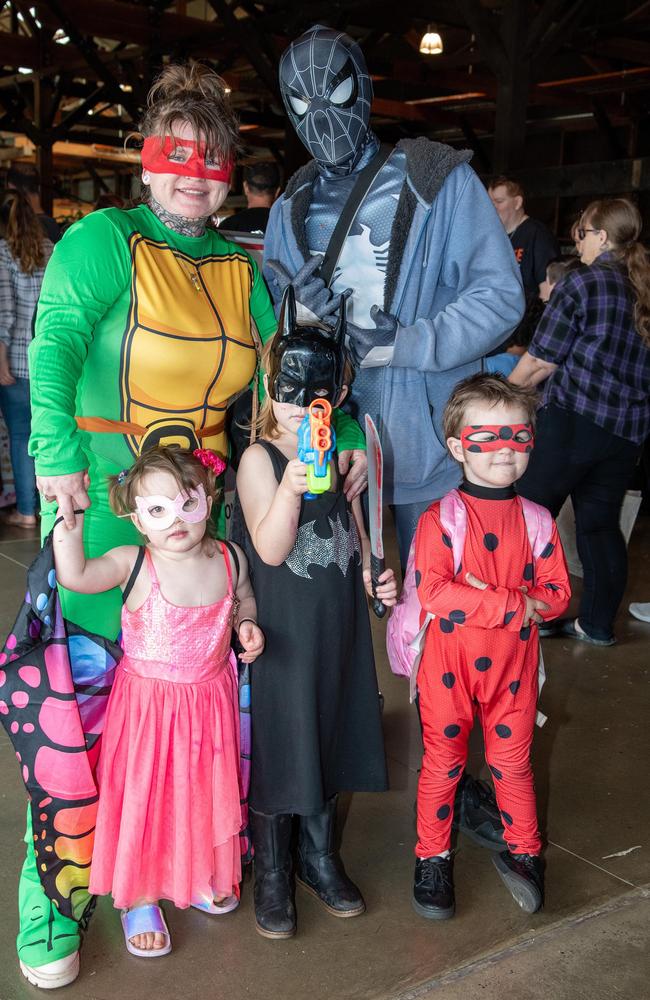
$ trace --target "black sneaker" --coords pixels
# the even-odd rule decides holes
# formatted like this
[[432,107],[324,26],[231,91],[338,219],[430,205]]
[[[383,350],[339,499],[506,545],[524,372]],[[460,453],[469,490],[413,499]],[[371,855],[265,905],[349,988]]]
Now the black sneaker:
[[544,865],[541,857],[527,854],[514,854],[506,850],[493,856],[492,860],[502,880],[519,906],[527,913],[534,913],[542,908],[544,900]]
[[453,826],[477,844],[490,850],[503,851],[506,847],[501,816],[492,789],[485,781],[474,779],[467,773],[459,784],[454,805],[454,819]]
[[433,857],[416,859],[413,895],[413,906],[417,913],[429,919],[444,920],[453,917],[455,910],[455,901],[453,879],[453,864],[451,856],[445,858]]

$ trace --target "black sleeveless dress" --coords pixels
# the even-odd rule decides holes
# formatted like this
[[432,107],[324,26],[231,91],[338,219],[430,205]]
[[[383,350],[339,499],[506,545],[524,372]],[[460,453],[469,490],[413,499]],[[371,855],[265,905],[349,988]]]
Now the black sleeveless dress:
[[[258,609],[258,619],[266,637],[266,650],[251,666],[252,761],[250,804],[254,810],[268,814],[281,813],[314,814],[323,810],[326,800],[340,791],[382,791],[388,788],[378,694],[367,602],[363,585],[358,533],[343,492],[328,492],[312,500],[302,500],[297,543],[280,567],[265,565],[254,549],[239,508],[234,518],[233,539],[241,544],[247,556]],[[271,459],[277,481],[281,481],[288,460],[273,444],[260,441]]]

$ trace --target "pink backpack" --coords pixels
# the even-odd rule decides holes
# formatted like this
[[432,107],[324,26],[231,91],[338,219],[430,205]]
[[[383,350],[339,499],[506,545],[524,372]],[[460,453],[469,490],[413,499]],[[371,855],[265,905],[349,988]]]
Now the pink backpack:
[[[422,609],[419,601],[415,579],[415,537],[411,544],[401,595],[388,620],[386,636],[387,652],[393,674],[410,677],[410,700],[414,701],[418,668],[424,646],[424,640],[428,624],[435,616],[428,612],[420,625]],[[452,542],[453,561],[456,568],[461,564],[467,525],[467,511],[459,491],[454,489],[440,500],[440,513],[442,526]],[[551,539],[553,520],[548,510],[520,496],[520,501],[533,557],[537,559]]]

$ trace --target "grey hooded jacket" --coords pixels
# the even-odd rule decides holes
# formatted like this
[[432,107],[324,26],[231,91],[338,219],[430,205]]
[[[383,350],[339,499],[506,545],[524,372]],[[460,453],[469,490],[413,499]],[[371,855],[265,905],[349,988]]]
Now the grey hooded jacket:
[[[459,483],[459,469],[448,453],[442,432],[442,415],[451,391],[460,380],[480,370],[483,356],[504,341],[520,320],[524,307],[524,297],[517,265],[509,241],[484,188],[467,161],[472,154],[421,138],[401,141],[397,147],[405,153],[406,171],[392,230],[382,307],[398,319],[398,330],[390,366],[361,369],[353,387],[353,398],[376,400],[372,414],[379,429],[385,456],[384,502],[401,504],[435,500]],[[309,257],[304,224],[318,167],[314,160],[293,175],[285,191],[272,208],[266,233],[264,259],[280,261],[294,275]],[[263,269],[275,303],[281,298],[281,287],[271,268]]]

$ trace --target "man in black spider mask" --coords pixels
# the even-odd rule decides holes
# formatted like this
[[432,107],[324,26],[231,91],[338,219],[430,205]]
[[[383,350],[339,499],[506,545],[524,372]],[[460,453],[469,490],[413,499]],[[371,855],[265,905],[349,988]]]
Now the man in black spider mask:
[[[381,147],[369,124],[373,86],[360,47],[347,34],[315,25],[288,47],[280,62],[280,86],[287,114],[314,159],[295,173],[272,210],[266,232],[264,273],[276,304],[290,281],[294,286],[300,314],[333,324],[341,294],[347,295],[347,340],[358,371],[350,398],[351,411],[362,423],[366,411],[374,418],[384,449],[384,501],[393,505],[402,565],[406,560],[418,518],[430,503],[459,484],[459,470],[446,451],[441,414],[456,383],[481,369],[481,358],[504,341],[522,316],[524,299],[514,255],[485,189],[467,163],[472,154],[422,138],[401,140],[393,150]],[[461,828],[487,846],[502,848],[500,816],[488,787],[467,777],[456,802]],[[326,281],[319,274],[324,258],[337,261]],[[339,241],[331,240],[339,219],[350,215]],[[431,884],[432,913],[437,909],[437,888]]]

